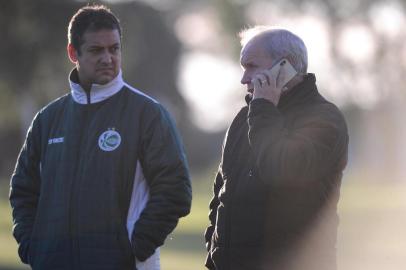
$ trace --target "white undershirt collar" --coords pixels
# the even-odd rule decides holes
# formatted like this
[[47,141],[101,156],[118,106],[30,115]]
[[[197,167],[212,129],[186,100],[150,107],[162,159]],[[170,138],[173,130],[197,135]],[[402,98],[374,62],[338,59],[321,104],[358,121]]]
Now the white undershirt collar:
[[[90,91],[90,104],[100,102],[108,98],[116,93],[122,89],[124,85],[124,82],[122,76],[122,72],[120,68],[119,73],[113,80],[106,84],[102,85],[96,84],[92,84]],[[82,87],[78,82],[74,82],[72,78],[77,77],[77,72],[76,68],[71,71],[69,78],[69,81],[71,90],[71,94],[75,102],[82,104],[88,104],[87,95],[86,91]]]

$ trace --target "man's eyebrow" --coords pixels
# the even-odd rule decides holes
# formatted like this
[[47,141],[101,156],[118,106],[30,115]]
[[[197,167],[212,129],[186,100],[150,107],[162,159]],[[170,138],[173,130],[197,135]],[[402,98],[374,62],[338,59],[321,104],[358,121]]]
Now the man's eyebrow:
[[[91,48],[103,48],[106,46],[101,45],[97,44],[91,44],[86,47]],[[107,46],[105,47],[109,47],[107,48],[113,47],[120,46],[120,43],[118,42]]]
[[87,48],[101,48],[104,47],[96,44],[92,44],[87,46],[89,47]]

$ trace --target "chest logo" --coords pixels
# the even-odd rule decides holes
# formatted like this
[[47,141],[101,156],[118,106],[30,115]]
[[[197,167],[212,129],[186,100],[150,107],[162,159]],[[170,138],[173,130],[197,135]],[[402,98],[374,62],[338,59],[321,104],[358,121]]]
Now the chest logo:
[[119,146],[121,142],[121,138],[120,134],[116,131],[112,129],[106,131],[101,134],[98,140],[99,147],[104,151],[111,151],[115,150]]
[[48,143],[49,145],[54,144],[63,143],[64,141],[64,137],[59,137],[57,138],[52,138],[48,140]]

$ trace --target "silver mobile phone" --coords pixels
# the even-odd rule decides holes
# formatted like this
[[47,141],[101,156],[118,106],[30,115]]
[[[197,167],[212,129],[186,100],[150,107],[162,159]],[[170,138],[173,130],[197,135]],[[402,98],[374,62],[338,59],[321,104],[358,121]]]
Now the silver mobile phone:
[[[291,80],[295,77],[298,72],[295,69],[287,59],[283,58],[268,71],[268,75],[276,77],[277,83],[277,85],[283,87]],[[278,78],[280,71],[283,67],[284,71],[285,77],[284,75],[283,81],[279,81],[279,78]]]

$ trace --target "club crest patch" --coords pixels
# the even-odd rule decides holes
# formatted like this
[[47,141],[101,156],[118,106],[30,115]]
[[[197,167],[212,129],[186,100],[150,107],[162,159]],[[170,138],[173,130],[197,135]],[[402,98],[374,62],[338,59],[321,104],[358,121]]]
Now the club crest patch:
[[115,130],[114,129],[110,129],[108,130],[103,132],[100,136],[98,140],[99,147],[104,151],[112,151],[116,149],[120,145],[121,141],[121,137],[119,133]]

